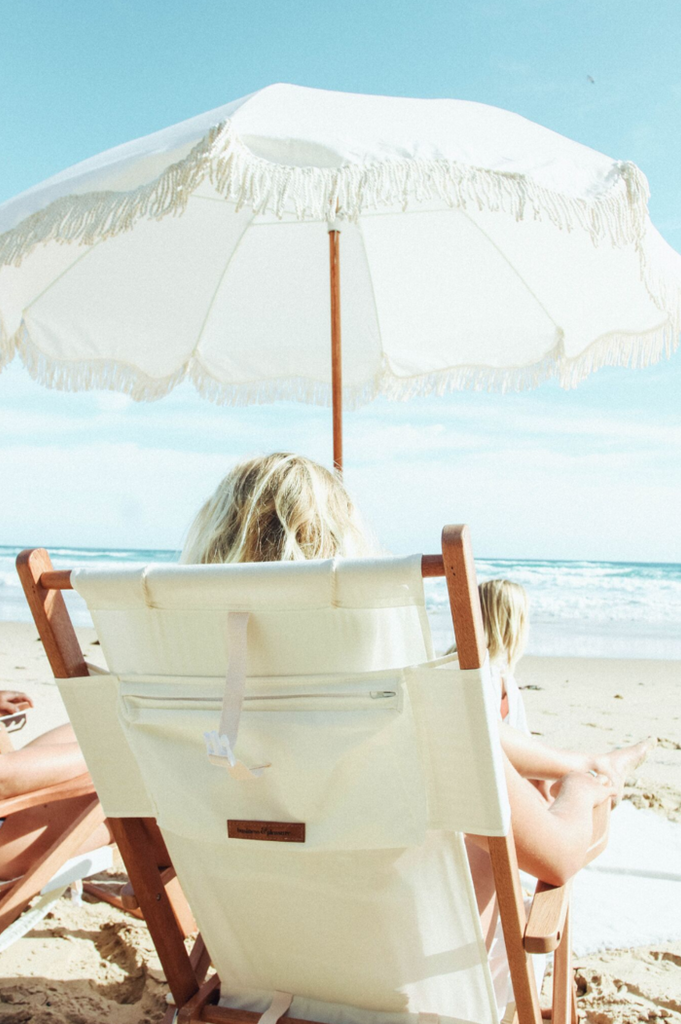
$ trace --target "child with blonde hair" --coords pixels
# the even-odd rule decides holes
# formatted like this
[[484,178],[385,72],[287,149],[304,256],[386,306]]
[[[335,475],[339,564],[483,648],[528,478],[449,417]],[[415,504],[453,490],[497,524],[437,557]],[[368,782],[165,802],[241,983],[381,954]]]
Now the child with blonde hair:
[[500,710],[502,721],[530,735],[522,696],[514,675],[515,667],[525,651],[529,628],[528,600],[526,591],[521,585],[505,579],[493,579],[479,585],[480,600],[492,675],[499,687]]

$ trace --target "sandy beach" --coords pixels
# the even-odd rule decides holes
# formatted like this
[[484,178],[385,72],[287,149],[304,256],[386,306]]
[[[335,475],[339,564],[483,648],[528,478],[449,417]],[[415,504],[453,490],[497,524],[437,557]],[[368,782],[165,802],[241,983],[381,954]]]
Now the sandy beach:
[[[167,987],[144,925],[103,903],[78,906],[64,898],[38,928],[0,955],[0,1024],[98,1024],[105,1019],[113,1024],[159,1021],[164,1011]],[[650,808],[672,820],[681,822],[681,662],[527,657],[519,666],[517,677],[523,689],[532,730],[552,745],[588,750],[605,750],[653,734],[659,742],[656,749],[627,787],[626,797],[638,807]],[[625,1024],[659,1017],[681,1023],[681,941],[590,955],[578,959],[579,1009],[592,1024]],[[17,746],[67,718],[33,625],[0,623],[0,688],[25,689],[36,703],[26,728],[15,737]],[[78,630],[87,658],[102,663],[92,630]]]

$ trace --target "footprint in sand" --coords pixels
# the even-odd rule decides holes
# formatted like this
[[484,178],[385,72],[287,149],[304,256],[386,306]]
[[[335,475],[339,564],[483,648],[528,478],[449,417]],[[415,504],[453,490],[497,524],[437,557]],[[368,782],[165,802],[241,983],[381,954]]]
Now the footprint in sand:
[[681,750],[681,743],[667,738],[657,737],[657,743],[658,747],[674,750]]

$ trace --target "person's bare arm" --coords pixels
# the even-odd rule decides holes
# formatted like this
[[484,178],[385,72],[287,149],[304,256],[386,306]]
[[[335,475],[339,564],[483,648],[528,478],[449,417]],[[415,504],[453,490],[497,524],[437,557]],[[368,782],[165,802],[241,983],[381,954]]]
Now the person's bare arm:
[[591,755],[555,749],[505,723],[500,723],[499,730],[503,750],[519,774],[524,778],[553,780],[561,778],[570,772],[585,772],[594,767]]

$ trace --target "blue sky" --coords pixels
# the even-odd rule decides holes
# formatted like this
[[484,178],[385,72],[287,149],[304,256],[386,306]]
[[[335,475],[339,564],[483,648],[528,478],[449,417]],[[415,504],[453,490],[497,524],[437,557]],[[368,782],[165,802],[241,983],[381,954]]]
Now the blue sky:
[[[508,108],[619,159],[633,159],[650,178],[652,219],[670,243],[681,250],[681,78],[677,43],[681,35],[681,7],[675,0],[602,2],[385,0],[366,2],[139,0],[23,2],[0,0],[0,201],[86,157],[278,81],[351,91],[472,99]],[[602,370],[574,391],[564,393],[552,383],[530,393],[503,395],[464,393],[406,403],[376,402],[346,418],[346,478],[372,527],[392,550],[436,549],[444,521],[470,521],[478,554],[489,556],[681,561],[681,411],[681,353],[645,371]],[[243,409],[215,408],[184,387],[160,403],[139,406],[114,393],[66,394],[41,389],[15,364],[0,376],[0,480],[0,543],[176,547],[196,506],[235,459],[257,450],[296,449],[329,462],[329,411],[289,404]]]

